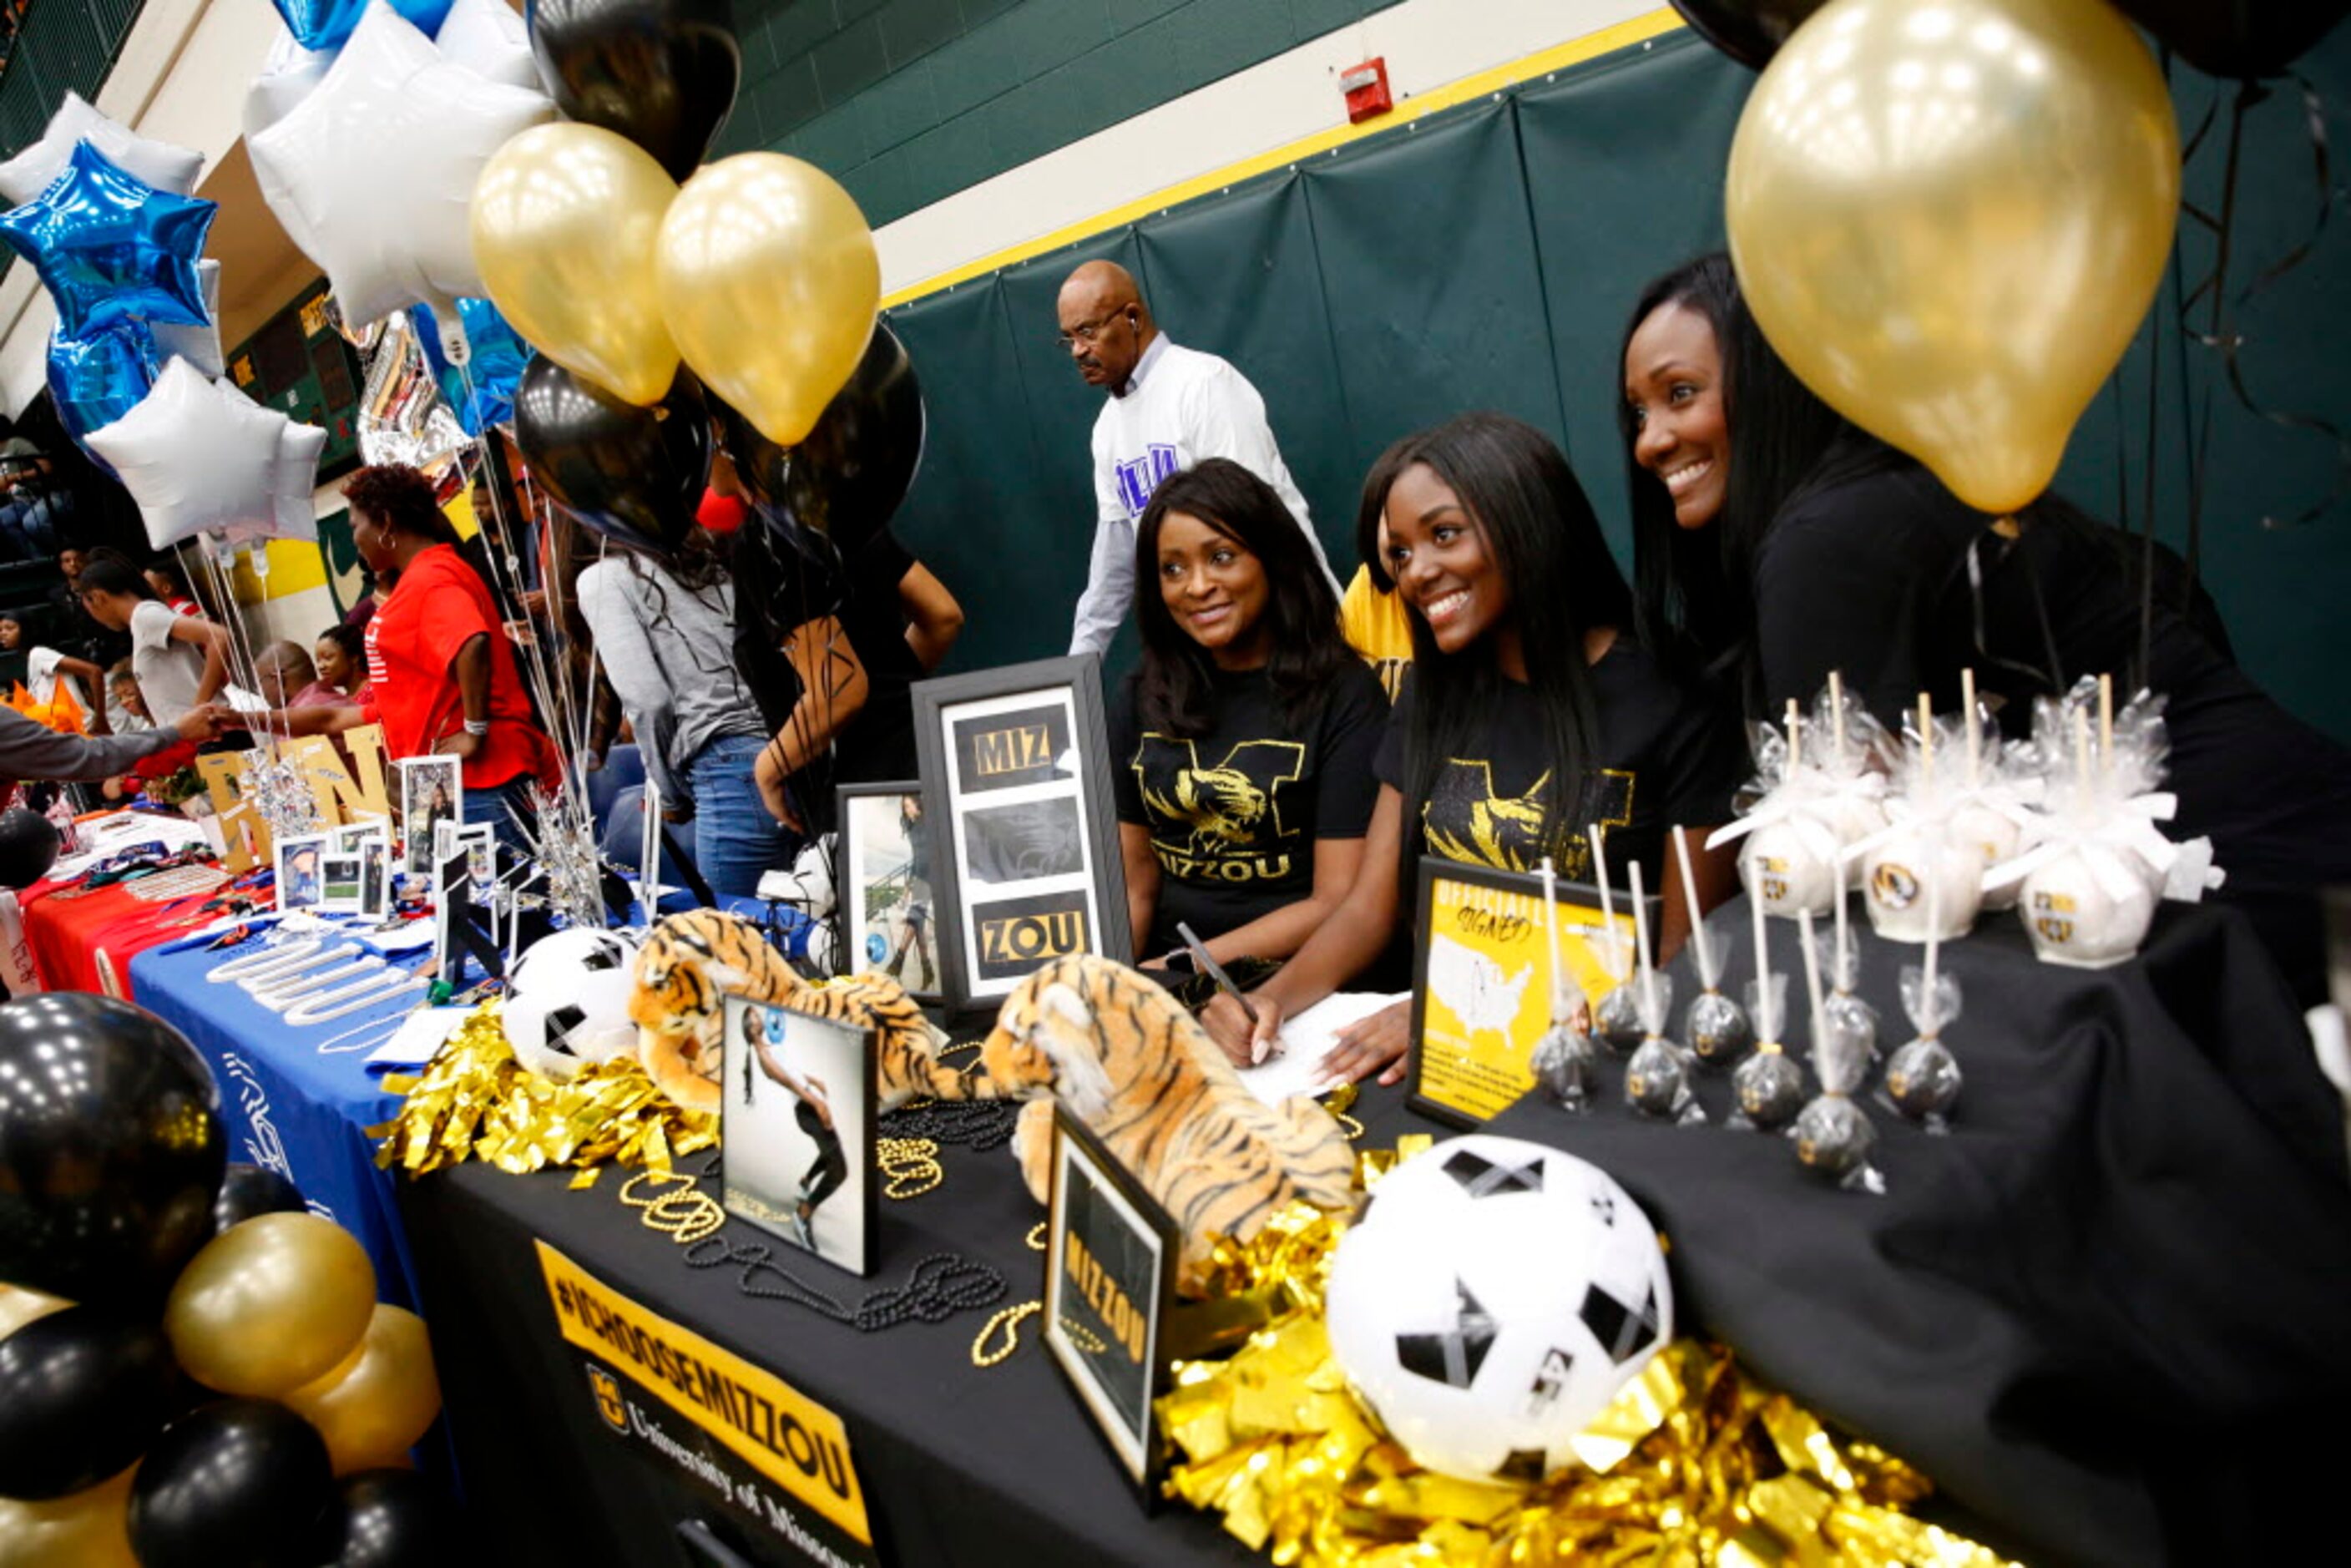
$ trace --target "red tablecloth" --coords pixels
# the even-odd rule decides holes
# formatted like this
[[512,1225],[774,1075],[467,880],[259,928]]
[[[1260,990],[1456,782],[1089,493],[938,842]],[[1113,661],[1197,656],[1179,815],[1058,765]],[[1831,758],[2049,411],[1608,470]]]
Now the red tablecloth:
[[25,929],[44,989],[98,991],[129,999],[131,996],[130,959],[138,953],[187,933],[179,924],[190,912],[183,904],[152,903],[134,898],[125,884],[110,885],[86,895],[68,898],[57,895],[82,884],[77,881],[44,881],[19,894]]

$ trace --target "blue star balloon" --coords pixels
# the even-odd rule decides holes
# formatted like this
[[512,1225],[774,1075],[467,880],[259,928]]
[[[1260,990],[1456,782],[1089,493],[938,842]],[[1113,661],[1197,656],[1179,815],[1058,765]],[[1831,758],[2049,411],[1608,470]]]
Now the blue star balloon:
[[[436,319],[431,307],[420,304],[411,308],[412,327],[444,397],[467,435],[478,437],[490,426],[507,423],[513,416],[513,396],[525,367],[534,350],[517,335],[495,306],[485,298],[459,298],[459,318],[470,348],[470,363],[462,371],[448,361],[442,349]],[[469,373],[473,384],[470,397],[465,381]]]
[[[274,0],[288,31],[304,48],[319,52],[340,49],[351,35],[366,8],[368,0]],[[455,0],[388,0],[392,8],[430,37],[437,35]]]
[[214,202],[158,190],[124,172],[86,141],[78,143],[64,172],[36,200],[0,214],[0,236],[35,267],[54,298],[63,337],[83,340],[106,328],[135,318],[201,327],[208,321],[198,266],[217,206]]
[[131,321],[77,340],[53,331],[47,362],[47,382],[60,422],[68,434],[111,476],[113,466],[89,448],[84,437],[129,413],[151,391],[162,358],[143,325]]

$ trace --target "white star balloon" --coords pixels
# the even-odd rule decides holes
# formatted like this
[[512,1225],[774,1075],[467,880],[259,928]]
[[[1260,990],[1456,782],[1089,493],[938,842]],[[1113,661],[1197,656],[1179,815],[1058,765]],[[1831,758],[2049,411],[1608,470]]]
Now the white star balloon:
[[262,70],[247,89],[242,118],[244,134],[248,141],[280,120],[321,83],[337,57],[334,52],[305,49],[290,31],[281,26]]
[[0,166],[0,194],[9,206],[21,206],[36,199],[64,172],[78,141],[89,141],[106,160],[143,183],[182,196],[192,194],[204,164],[202,154],[173,144],[141,136],[95,109],[77,93],[68,90],[40,139]]
[[528,27],[522,16],[499,0],[455,0],[435,39],[444,57],[451,62],[474,70],[491,80],[534,90],[541,90],[541,80],[531,51]]
[[471,194],[483,165],[510,136],[553,117],[553,105],[543,93],[496,82],[444,58],[433,41],[381,0],[371,5],[321,83],[247,145],[265,199],[298,244],[328,275],[347,322],[370,322],[413,302],[433,305],[440,320],[455,320],[455,298],[487,294],[472,257],[468,217]]
[[[208,379],[183,359],[174,359],[157,379],[153,390],[125,416],[89,434],[87,444],[111,464],[141,510],[152,548],[161,550],[205,530],[242,528],[247,537],[267,537],[283,527],[291,479],[285,414],[258,406],[227,383]],[[325,436],[320,430],[308,457],[312,470]],[[304,489],[302,511],[309,510],[308,491]]]

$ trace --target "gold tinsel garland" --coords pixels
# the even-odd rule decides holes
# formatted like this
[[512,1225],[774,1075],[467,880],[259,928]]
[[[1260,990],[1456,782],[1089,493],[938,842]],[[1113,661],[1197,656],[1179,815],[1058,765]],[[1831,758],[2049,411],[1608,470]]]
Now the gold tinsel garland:
[[632,1057],[587,1066],[572,1082],[558,1084],[521,1066],[506,1042],[496,1001],[486,1003],[465,1019],[420,1076],[386,1078],[386,1091],[405,1095],[392,1121],[370,1132],[381,1139],[376,1163],[417,1175],[469,1158],[478,1158],[513,1174],[526,1174],[553,1166],[580,1167],[577,1186],[591,1185],[603,1164],[618,1163],[667,1175],[674,1159],[717,1145],[717,1116],[684,1110],[663,1093]]
[[[1163,1426],[1180,1450],[1168,1473],[1168,1493],[1222,1515],[1227,1531],[1286,1568],[1529,1568],[1550,1564],[1849,1565],[1853,1568],[2005,1568],[1996,1553],[1902,1511],[1932,1490],[1925,1478],[1878,1448],[1834,1436],[1814,1415],[1749,1377],[1728,1350],[1686,1339],[1666,1346],[1573,1444],[1583,1466],[1534,1490],[1463,1481],[1421,1469],[1379,1431],[1348,1391],[1323,1330],[1322,1301],[1331,1257],[1344,1223],[1301,1205],[1278,1216],[1247,1245],[1227,1243],[1217,1254],[1216,1292],[1262,1295],[1285,1312],[1227,1360],[1178,1363],[1175,1388],[1158,1403]],[[1374,1179],[1398,1156],[1383,1152],[1361,1156]]]

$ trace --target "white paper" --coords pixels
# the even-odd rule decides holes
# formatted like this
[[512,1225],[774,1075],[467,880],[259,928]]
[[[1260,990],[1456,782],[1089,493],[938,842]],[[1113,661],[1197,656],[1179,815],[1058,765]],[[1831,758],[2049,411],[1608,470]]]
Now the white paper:
[[463,1007],[424,1008],[407,1016],[391,1039],[366,1057],[367,1064],[397,1067],[419,1066],[431,1061],[472,1009]]
[[1259,1066],[1238,1070],[1238,1076],[1262,1102],[1271,1105],[1294,1096],[1318,1097],[1333,1084],[1317,1070],[1343,1030],[1394,1002],[1408,999],[1409,994],[1342,993],[1334,994],[1282,1024],[1279,1036],[1283,1050]]

